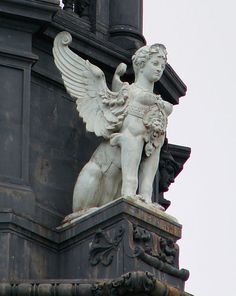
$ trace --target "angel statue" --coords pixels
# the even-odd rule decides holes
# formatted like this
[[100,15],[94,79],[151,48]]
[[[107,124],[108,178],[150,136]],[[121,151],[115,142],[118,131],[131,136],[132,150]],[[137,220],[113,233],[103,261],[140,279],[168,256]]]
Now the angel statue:
[[161,44],[156,44],[149,46],[144,46],[137,50],[132,59],[135,76],[135,81],[131,84],[121,81],[120,77],[125,73],[127,67],[123,62],[118,66],[115,72],[112,83],[112,91],[108,89],[104,73],[101,69],[80,57],[69,49],[72,38],[68,32],[61,32],[55,38],[53,51],[55,63],[61,74],[66,90],[75,101],[79,113],[86,125],[86,130],[104,139],[93,154],[90,160],[81,171],[76,182],[73,195],[73,217],[90,209],[99,207],[120,197],[139,197],[146,203],[151,203],[153,181],[158,168],[161,147],[164,143],[168,117],[172,111],[172,104],[165,101],[160,96],[153,93],[154,83],[160,79],[167,63],[167,54],[165,46]]

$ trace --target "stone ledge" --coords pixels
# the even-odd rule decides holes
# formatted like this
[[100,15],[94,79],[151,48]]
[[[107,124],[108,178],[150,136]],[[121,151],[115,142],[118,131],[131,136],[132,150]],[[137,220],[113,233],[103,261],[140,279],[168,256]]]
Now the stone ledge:
[[51,22],[52,17],[55,12],[59,9],[61,9],[59,5],[60,2],[57,0],[47,0],[49,1],[43,0],[1,0],[0,3],[0,16],[1,14],[10,18],[16,19],[17,18],[21,19],[30,20],[33,22]]
[[10,7],[13,7],[14,4],[27,6],[30,7],[46,8],[47,9],[58,10],[56,9],[60,8],[60,0],[1,0],[2,3],[6,2],[4,3],[11,5]]
[[173,236],[177,239],[181,239],[181,231],[182,227],[175,218],[171,216],[166,213],[159,210],[154,207],[145,205],[145,203],[138,203],[131,199],[133,198],[128,199],[124,198],[120,198],[116,200],[107,204],[93,212],[86,215],[81,216],[76,222],[72,223],[67,223],[58,227],[58,230],[61,234],[60,242],[67,241],[71,236],[72,231],[75,236],[77,232],[78,233],[85,232],[93,226],[97,225],[97,227],[106,221],[113,219],[112,221],[119,220],[123,217],[129,217],[141,221],[161,230],[166,233]]
[[155,208],[148,208],[129,200],[122,198],[120,198],[102,207],[91,213],[82,216],[75,222],[62,225],[57,229],[50,229],[38,223],[31,218],[14,213],[14,211],[10,209],[0,209],[0,233],[4,228],[5,232],[8,229],[29,238],[33,236],[35,240],[47,245],[49,247],[60,250],[61,247],[71,239],[79,238],[82,233],[86,233],[91,227],[99,227],[108,220],[118,221],[125,217],[135,218],[135,220],[140,221],[158,229],[163,232],[176,238],[176,239],[180,239],[182,226],[176,222],[176,219],[159,210],[155,212]]
[[[78,220],[61,226],[57,229],[50,229],[34,221],[29,217],[16,214],[10,209],[0,209],[0,232],[3,236],[3,245],[8,241],[19,246],[12,254],[13,257],[25,256],[36,265],[38,260],[42,260],[40,253],[45,251],[49,261],[52,256],[56,256],[60,269],[46,274],[48,265],[44,266],[45,272],[43,277],[56,278],[67,278],[94,279],[113,278],[128,272],[132,272],[137,269],[154,273],[157,278],[166,283],[173,285],[179,289],[183,290],[184,282],[188,279],[189,273],[186,269],[179,269],[178,259],[179,255],[178,248],[176,241],[180,239],[182,226],[177,222],[175,218],[157,209],[152,205],[148,205],[130,198],[120,198],[86,215],[81,216]],[[166,253],[165,248],[160,246],[161,239],[171,250],[172,258]],[[13,277],[14,280],[27,278],[26,275]],[[33,253],[28,254],[29,245],[34,248]],[[35,254],[39,254],[39,258],[34,258]]]
[[133,295],[167,296],[193,296],[188,293],[175,288],[169,285],[167,285],[158,280],[155,276],[147,272],[136,271],[125,274],[118,278],[111,280],[90,281],[82,280],[84,281],[76,280],[40,280],[36,282],[32,281],[23,281],[16,283],[0,283],[0,295],[8,296],[13,295],[32,296],[30,295],[47,296],[55,295],[78,296],[107,296],[120,295],[118,296]]
[[4,47],[0,46],[0,56],[5,56],[7,57],[19,59],[29,61],[33,63],[34,63],[38,60],[38,56],[34,54],[31,52],[23,51],[15,49],[13,49],[9,47]]
[[0,209],[0,232],[7,232],[14,233],[23,237],[27,240],[32,240],[52,249],[58,250],[58,234],[54,231],[32,220],[31,218],[17,214],[11,209]]

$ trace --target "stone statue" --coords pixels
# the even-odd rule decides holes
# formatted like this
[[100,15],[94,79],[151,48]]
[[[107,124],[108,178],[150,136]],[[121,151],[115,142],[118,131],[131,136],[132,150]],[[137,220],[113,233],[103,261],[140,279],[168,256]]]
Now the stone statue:
[[138,197],[147,203],[151,203],[152,189],[153,180],[158,168],[161,148],[164,143],[168,117],[172,111],[172,105],[164,100],[160,96],[153,93],[154,83],[160,79],[165,68],[167,60],[167,53],[165,47],[160,44],[145,46],[137,50],[132,59],[135,76],[135,82],[131,85],[126,82],[122,82],[120,78],[126,71],[126,66],[123,62],[118,66],[114,75],[112,85],[112,92],[108,89],[103,71],[88,61],[83,59],[70,50],[68,46],[72,40],[71,34],[62,31],[55,37],[53,52],[56,66],[60,71],[67,91],[75,100],[78,112],[86,124],[87,132],[92,132],[105,139],[96,150],[89,161],[80,172],[74,189],[73,200],[73,208],[74,216],[89,209],[101,206],[120,197]]

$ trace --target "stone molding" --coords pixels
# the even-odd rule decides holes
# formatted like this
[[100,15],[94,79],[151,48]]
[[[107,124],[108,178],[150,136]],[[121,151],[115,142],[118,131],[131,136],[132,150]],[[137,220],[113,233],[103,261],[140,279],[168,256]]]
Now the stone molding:
[[158,280],[150,273],[146,272],[137,271],[125,274],[118,278],[113,280],[104,280],[94,283],[82,281],[68,280],[49,280],[25,281],[17,283],[0,283],[0,295],[9,296],[13,295],[22,296],[30,296],[34,295],[41,296],[52,296],[56,295],[61,296],[111,296],[139,295],[162,296],[191,296],[191,295],[164,283]]
[[42,22],[51,22],[52,16],[59,8],[60,10],[60,5],[59,7],[60,1],[58,0],[30,0],[32,1],[26,0],[1,0],[0,3],[0,16],[3,12],[4,15],[9,17],[9,20],[11,17],[15,19],[15,15],[21,18],[22,20],[26,20],[37,21],[37,23]]
[[[178,260],[178,247],[175,243],[181,236],[181,225],[177,223],[175,219],[167,214],[136,204],[131,200],[121,198],[97,210],[81,217],[73,223],[66,223],[56,229],[47,228],[26,216],[14,213],[12,209],[1,209],[0,214],[0,235],[8,239],[3,249],[5,255],[8,251],[8,243],[12,246],[18,243],[17,253],[10,251],[15,258],[23,258],[24,263],[39,266],[43,271],[38,275],[33,272],[29,274],[18,268],[13,258],[10,278],[2,269],[2,279],[7,280],[19,281],[26,278],[36,278],[40,280],[44,278],[76,278],[90,280],[94,279],[113,278],[129,271],[133,272],[137,263],[140,270],[152,272],[160,279],[160,273],[166,281],[182,290],[188,275],[188,270],[179,269]],[[164,247],[158,244],[160,240],[167,240],[172,237],[173,246]],[[133,232],[133,224],[139,225],[139,231]],[[46,264],[38,265],[40,260],[46,260]],[[86,266],[88,271],[84,273],[82,266]],[[56,265],[65,267],[60,270]],[[55,259],[55,266],[50,266]],[[28,251],[29,245],[33,251]],[[124,256],[126,260],[120,260]],[[148,238],[144,237],[146,232]],[[42,258],[42,249],[44,253]]]
[[[99,223],[103,223],[107,220],[112,219],[119,221],[121,217],[127,216],[144,220],[144,214],[146,215],[147,223],[154,227],[158,227],[164,233],[170,234],[177,239],[181,239],[181,230],[182,226],[176,222],[168,220],[165,216],[161,216],[126,199],[120,198],[113,202],[88,215],[84,215],[78,222],[54,229],[49,228],[36,222],[32,219],[26,216],[17,214],[11,209],[0,209],[0,231],[4,229],[10,229],[14,232],[15,231],[26,238],[33,236],[36,241],[43,244],[48,247],[58,251],[65,248],[67,244],[70,245],[70,239],[80,238],[81,234],[86,233],[93,225],[97,224],[99,218]],[[103,216],[106,211],[106,217]]]

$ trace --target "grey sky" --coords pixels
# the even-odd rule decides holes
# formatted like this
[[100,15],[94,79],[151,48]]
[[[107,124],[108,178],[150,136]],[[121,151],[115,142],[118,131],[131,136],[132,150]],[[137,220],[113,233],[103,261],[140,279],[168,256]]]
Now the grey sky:
[[183,237],[180,243],[181,258],[180,263],[181,267],[190,269],[191,275],[186,285],[187,290],[197,296],[208,296],[233,295],[234,288],[236,259],[235,250],[236,236],[234,227],[236,226],[235,203],[235,153],[236,149],[235,124],[235,102],[236,86],[235,79],[236,57],[236,44],[235,40],[236,20],[235,16],[236,6],[235,1],[199,0],[144,0],[144,34],[148,43],[160,42],[166,45],[169,55],[169,62],[187,85],[188,89],[187,96],[181,99],[180,105],[176,107],[169,120],[168,138],[169,142],[192,147],[192,155],[184,170],[165,197],[172,201],[172,205],[168,212],[176,216],[183,225]]

